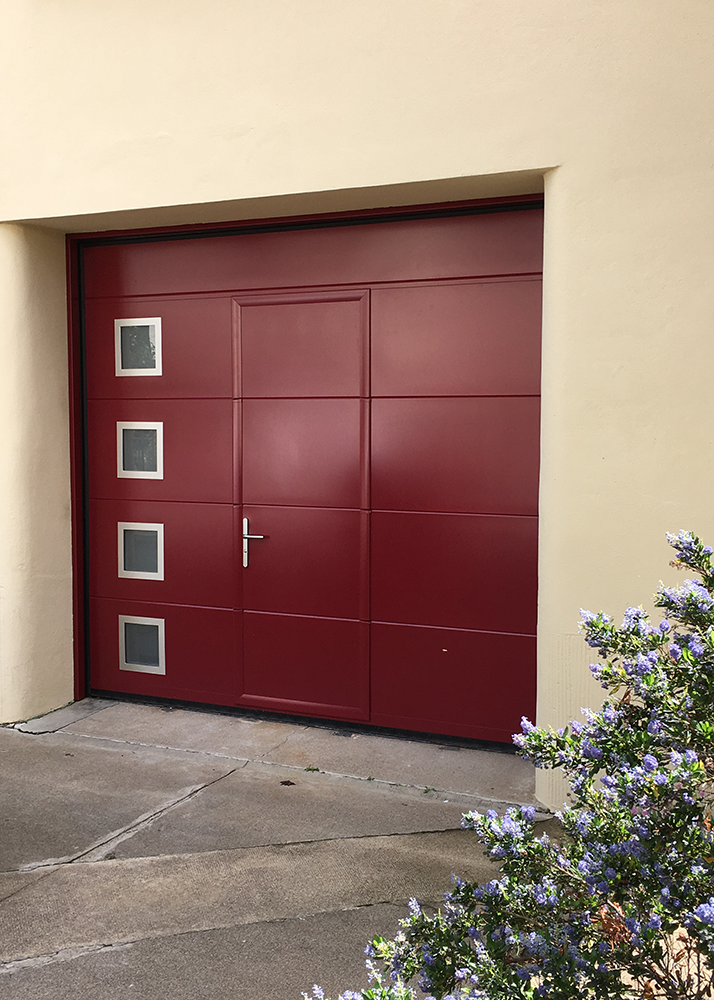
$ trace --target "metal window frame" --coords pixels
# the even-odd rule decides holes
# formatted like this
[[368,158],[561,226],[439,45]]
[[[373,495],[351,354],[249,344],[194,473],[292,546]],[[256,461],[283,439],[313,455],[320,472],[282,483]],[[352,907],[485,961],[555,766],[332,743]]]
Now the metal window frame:
[[[137,318],[115,319],[114,324],[115,358],[115,376],[120,377],[135,377],[162,376],[162,336],[161,317],[151,317],[149,318]],[[154,344],[156,356],[156,366],[152,369],[141,368],[137,369],[123,368],[121,363],[122,359],[121,352],[121,335],[123,327],[134,326],[148,326],[154,327]]]
[[[134,522],[117,522],[118,548],[118,578],[164,581],[164,523]],[[125,530],[135,530],[154,531],[157,536],[157,572],[155,573],[127,570],[124,565],[124,534]]]
[[[117,477],[127,479],[145,479],[162,480],[164,476],[163,449],[163,421],[117,421]],[[125,470],[123,466],[123,433],[125,429],[156,430],[156,448],[157,466],[155,471],[132,470]]]
[[[119,635],[119,671],[126,671],[162,675],[166,675],[165,638],[165,619],[126,615],[118,615]],[[155,625],[158,627],[159,649],[159,662],[158,666],[127,663],[125,645],[125,626],[127,624]]]

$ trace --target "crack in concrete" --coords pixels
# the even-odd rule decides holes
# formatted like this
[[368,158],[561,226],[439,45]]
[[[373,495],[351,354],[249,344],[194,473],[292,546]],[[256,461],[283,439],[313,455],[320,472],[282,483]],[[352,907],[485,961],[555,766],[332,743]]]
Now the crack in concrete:
[[180,794],[156,809],[141,815],[130,823],[99,840],[80,852],[62,858],[48,859],[38,862],[34,862],[21,866],[17,871],[28,872],[47,867],[55,868],[77,862],[85,863],[102,860],[114,847],[152,825],[157,819],[194,797],[207,788],[240,770],[236,767],[212,780],[183,790]]
[[[177,858],[198,857],[214,854],[228,854],[242,852],[257,852],[272,849],[279,851],[286,848],[336,843],[342,841],[386,840],[394,838],[419,837],[452,832],[461,832],[463,827],[446,825],[427,829],[343,835],[277,842],[273,841],[242,847],[213,849],[204,851],[181,852],[156,855],[146,855],[132,856],[119,859],[109,859],[105,857],[107,845],[114,842],[112,838],[88,849],[85,853],[76,855],[66,861],[60,860],[34,863],[12,871],[25,872],[37,871],[45,867],[52,869],[41,877],[22,886],[0,899],[0,903],[37,884],[40,880],[81,859],[81,864],[96,863],[108,860],[119,860],[128,864],[143,861]],[[128,837],[117,835],[116,844],[120,843],[149,826],[150,822],[142,822],[140,826],[123,828],[128,832]],[[218,778],[183,798],[156,814],[156,818],[195,795],[209,785],[222,779]],[[90,852],[100,855],[96,857],[87,857]]]
[[[455,805],[464,804],[482,805],[487,808],[502,810],[512,807],[532,805],[536,808],[536,818],[545,819],[553,817],[542,804],[529,801],[513,801],[494,798],[475,792],[466,792],[445,788],[441,788],[406,782],[396,782],[385,779],[319,769],[317,773],[332,777],[342,778],[368,783],[377,787],[384,787],[396,790],[416,791],[426,796],[425,801],[434,801],[444,795],[452,796],[449,802]],[[253,762],[270,766],[287,768],[298,771],[306,771],[304,766],[277,762],[256,758]]]
[[[266,755],[274,754],[273,753],[288,742],[293,734],[288,734],[274,746],[264,751],[265,756]],[[267,763],[277,763],[275,762],[266,762]],[[259,758],[253,758],[257,760]]]
[[32,879],[22,885],[13,891],[0,898],[0,904],[1,904],[21,893],[27,889],[36,886],[41,881],[47,878],[54,873],[55,869],[52,869],[40,875],[36,879]]
[[[231,923],[218,923],[208,926],[183,930],[160,931],[129,939],[63,948],[48,954],[0,962],[0,975],[26,970],[100,953],[128,949],[145,941],[184,937],[188,935],[206,934],[216,930],[262,925],[266,926],[289,923],[291,921],[302,921],[334,913],[346,913],[378,906],[391,905],[407,909],[408,901],[406,897],[397,899],[383,899],[323,910],[308,911],[303,913],[280,917],[248,920]],[[425,901],[424,905],[431,905]]]
[[[463,804],[481,804],[487,808],[494,808],[501,811],[511,807],[531,805],[536,808],[537,819],[551,818],[552,814],[540,803],[533,799],[526,801],[516,801],[493,798],[477,792],[466,792],[453,789],[428,786],[411,782],[395,782],[387,779],[319,769],[317,773],[373,784],[377,786],[393,789],[402,788],[423,793],[427,786],[435,795],[428,797],[431,801],[443,795],[452,796],[452,804],[459,804],[455,797],[466,800]],[[199,755],[240,762],[242,766],[253,763],[300,772],[305,772],[305,766],[267,760],[266,756],[273,753],[291,739],[291,733],[259,757],[239,757],[213,750],[204,750],[109,737],[96,736],[92,734],[73,733],[64,735],[81,737],[99,742],[108,742],[122,745],[167,750],[174,752]]]
[[26,958],[0,963],[0,975],[9,974],[53,964],[57,962],[64,962],[88,955],[111,951],[117,951],[131,948],[135,942],[122,942],[120,943],[99,944],[70,948],[64,948],[50,954]]
[[147,743],[136,740],[131,740],[85,733],[61,733],[60,735],[75,738],[81,738],[91,740],[101,744],[105,742],[117,744],[124,746],[133,746],[150,749],[167,750],[180,753],[199,755],[248,763],[257,758],[246,758],[216,751],[173,746],[167,744]]
[[[184,928],[153,928],[133,936],[120,937],[111,943],[106,940],[72,944],[48,954],[7,958],[4,965],[0,963],[0,973],[29,970],[38,965],[69,960],[120,945],[127,945],[159,939],[175,938],[188,934],[201,934],[219,930],[254,925],[272,925],[337,913],[353,911],[383,905],[406,906],[406,896],[395,894],[396,898],[380,898],[341,904],[335,900],[329,906],[320,906],[320,901],[315,899],[309,909],[297,913],[272,917],[246,914],[244,918],[221,920],[222,915],[220,908],[211,913],[207,921]],[[414,831],[408,834],[391,833],[354,838],[342,838],[352,840],[382,840],[422,838],[437,835],[442,831]],[[54,868],[52,872],[41,875],[16,891],[12,896],[62,869]],[[292,845],[270,845],[273,851],[283,849]],[[431,901],[422,898],[423,905],[431,905]],[[253,849],[247,849],[244,853],[253,854]],[[222,776],[215,779],[213,783],[222,780]],[[235,853],[231,852],[208,852],[210,853]],[[170,857],[162,854],[163,859]],[[308,844],[315,842],[300,842]]]
[[[534,805],[537,818],[550,818],[552,814],[534,799],[513,801],[490,797],[481,793],[458,791],[454,789],[433,787],[411,782],[395,782],[385,778],[369,777],[342,772],[336,772],[320,768],[316,773],[363,782],[386,788],[411,790],[423,793],[426,786],[435,794],[428,796],[431,801],[443,795],[452,796],[452,804],[459,804],[459,800],[467,800],[461,804],[481,804],[487,808],[494,808],[501,810],[515,806]],[[264,752],[264,756],[245,758],[210,750],[202,750],[107,737],[101,737],[89,734],[67,734],[102,742],[109,742],[124,745],[151,748],[181,753],[196,754],[241,762],[242,766],[252,763],[304,773],[305,767],[300,764],[292,764],[265,759],[267,754],[271,754],[290,740],[291,736],[287,736],[273,747]]]

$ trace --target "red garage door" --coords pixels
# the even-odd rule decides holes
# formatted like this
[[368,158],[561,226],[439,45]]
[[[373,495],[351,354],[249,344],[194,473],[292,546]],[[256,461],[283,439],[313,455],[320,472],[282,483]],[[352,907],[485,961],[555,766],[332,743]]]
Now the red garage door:
[[541,211],[522,210],[140,242],[106,242],[84,248],[90,656],[92,688],[365,722],[414,730],[505,740],[534,708],[539,427]]

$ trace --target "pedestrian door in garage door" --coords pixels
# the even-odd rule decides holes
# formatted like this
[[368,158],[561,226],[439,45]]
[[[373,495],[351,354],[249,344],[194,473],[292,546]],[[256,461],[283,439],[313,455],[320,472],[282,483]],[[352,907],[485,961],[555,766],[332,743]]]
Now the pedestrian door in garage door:
[[97,240],[83,249],[86,367],[88,607],[92,688],[365,722],[402,728],[507,741],[521,715],[534,709],[539,396],[541,212],[522,206],[518,210],[307,228],[260,229],[198,238],[116,242]]

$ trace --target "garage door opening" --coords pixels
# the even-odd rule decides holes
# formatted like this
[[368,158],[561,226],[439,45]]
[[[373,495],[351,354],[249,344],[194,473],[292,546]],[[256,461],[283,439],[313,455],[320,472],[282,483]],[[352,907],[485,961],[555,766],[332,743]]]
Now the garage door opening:
[[542,209],[533,201],[359,219],[255,225],[234,230],[78,239],[84,420],[83,503],[90,689],[249,708],[507,742],[523,714],[534,714],[539,442]]

